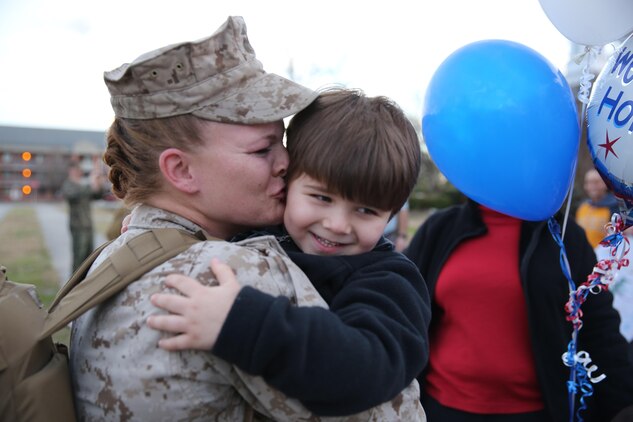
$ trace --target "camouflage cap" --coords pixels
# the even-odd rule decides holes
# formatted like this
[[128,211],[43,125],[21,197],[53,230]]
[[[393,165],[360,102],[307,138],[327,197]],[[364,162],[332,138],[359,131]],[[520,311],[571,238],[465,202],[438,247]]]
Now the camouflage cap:
[[105,82],[111,95],[111,104],[117,117],[133,119],[150,119],[189,114],[208,120],[227,123],[250,124],[274,122],[296,113],[311,103],[317,96],[316,92],[275,74],[265,72],[247,37],[245,22],[242,17],[230,17],[212,36],[193,42],[185,42],[164,47],[142,55],[132,62],[104,74]]

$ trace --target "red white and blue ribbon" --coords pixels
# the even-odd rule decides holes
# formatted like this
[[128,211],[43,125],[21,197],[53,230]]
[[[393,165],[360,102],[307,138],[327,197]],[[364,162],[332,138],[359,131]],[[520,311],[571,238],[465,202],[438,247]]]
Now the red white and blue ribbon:
[[[589,353],[583,350],[577,350],[577,337],[583,325],[582,317],[583,313],[581,307],[590,294],[597,294],[609,288],[614,279],[614,272],[629,265],[629,260],[625,258],[630,248],[629,242],[622,232],[625,227],[620,214],[614,214],[610,222],[606,227],[608,235],[601,241],[601,245],[610,248],[610,258],[601,260],[594,266],[592,273],[588,276],[586,281],[576,286],[572,278],[569,264],[559,225],[553,217],[548,220],[548,226],[551,233],[560,248],[560,262],[562,270],[569,284],[569,299],[565,306],[566,318],[572,325],[573,331],[567,350],[562,356],[564,364],[570,368],[570,376],[567,383],[569,395],[570,420],[584,421],[580,412],[586,409],[586,398],[593,394],[593,384],[597,383],[606,378],[606,374],[600,374],[597,365],[593,364]],[[578,408],[575,412],[576,396],[579,396],[578,403]]]

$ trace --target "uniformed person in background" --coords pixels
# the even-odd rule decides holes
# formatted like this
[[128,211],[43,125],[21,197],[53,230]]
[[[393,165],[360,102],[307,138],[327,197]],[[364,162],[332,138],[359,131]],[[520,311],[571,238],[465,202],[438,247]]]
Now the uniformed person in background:
[[92,210],[91,205],[93,200],[102,198],[105,191],[102,187],[102,180],[98,166],[94,166],[90,174],[89,180],[87,182],[83,175],[83,170],[78,162],[71,162],[68,171],[68,176],[61,188],[61,193],[67,202],[69,215],[69,228],[71,233],[72,243],[72,268],[73,272],[77,269],[82,262],[91,254],[94,249],[94,243]]

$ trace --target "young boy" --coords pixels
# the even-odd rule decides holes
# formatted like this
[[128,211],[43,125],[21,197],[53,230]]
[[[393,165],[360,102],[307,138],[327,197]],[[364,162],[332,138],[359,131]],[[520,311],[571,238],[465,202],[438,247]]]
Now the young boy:
[[161,340],[160,346],[169,350],[206,349],[250,374],[261,376],[272,386],[300,402],[317,415],[348,415],[391,400],[420,374],[428,358],[429,295],[417,268],[381,236],[387,222],[404,204],[417,180],[420,166],[420,144],[415,130],[400,108],[385,97],[368,97],[356,90],[336,89],[323,92],[315,102],[293,117],[287,131],[287,145],[290,161],[287,177],[288,189],[284,225],[266,232],[274,235],[294,262],[302,269],[328,304],[330,309],[294,306],[286,297],[274,297],[250,287],[240,286],[228,267],[216,261],[211,264],[221,285],[216,287],[202,286],[189,277],[174,275],[168,277],[166,284],[181,291],[185,296],[158,294],[151,297],[154,304],[177,315],[152,316],[147,320],[150,327],[181,334]]

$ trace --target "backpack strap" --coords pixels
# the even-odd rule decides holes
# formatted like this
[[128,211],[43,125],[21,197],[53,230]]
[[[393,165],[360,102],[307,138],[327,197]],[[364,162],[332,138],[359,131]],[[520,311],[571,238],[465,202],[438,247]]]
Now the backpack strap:
[[113,240],[111,240],[102,244],[89,255],[74,272],[71,277],[62,287],[57,293],[53,301],[49,306],[49,312],[58,305],[59,301],[68,294],[70,290],[85,278],[90,268],[96,259],[101,253]]
[[147,231],[131,239],[118,249],[101,264],[82,282],[81,281],[98,254],[93,253],[79,268],[58,294],[51,306],[41,334],[40,339],[46,338],[65,326],[88,310],[116,294],[150,270],[186,250],[194,244],[207,238],[203,232],[193,234],[173,228],[160,228]]

